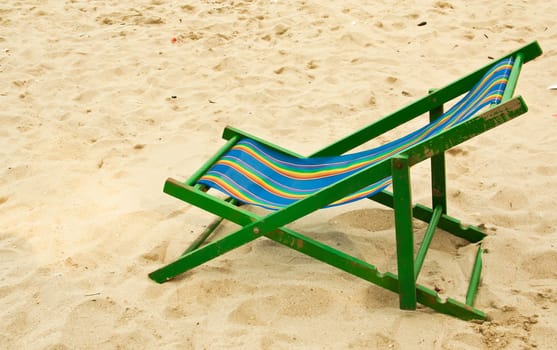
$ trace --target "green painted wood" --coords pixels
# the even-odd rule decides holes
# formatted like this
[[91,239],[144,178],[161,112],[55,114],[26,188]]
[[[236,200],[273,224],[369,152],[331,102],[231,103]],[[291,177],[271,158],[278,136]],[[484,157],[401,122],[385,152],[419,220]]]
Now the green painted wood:
[[452,298],[447,298],[444,302],[435,291],[419,285],[417,287],[417,297],[420,304],[426,305],[439,312],[457,317],[463,320],[486,320],[487,316],[485,313],[475,308],[458,301]]
[[[390,175],[390,159],[386,159],[369,168],[358,171],[345,179],[322,189],[313,195],[302,199],[276,212],[269,214],[264,221],[259,222],[257,229],[266,232],[298,219],[337,200],[357,191],[370,183],[376,182]],[[518,116],[527,110],[522,98],[518,97],[485,112],[473,119],[413,146],[407,150],[408,160],[410,167],[434,155],[444,151]]]
[[427,229],[424,235],[424,237],[421,243],[415,259],[414,274],[416,281],[422,268],[424,261],[432,240],[443,211],[442,207],[439,205],[434,208],[432,217],[430,221]]
[[[473,225],[465,225],[459,220],[446,214],[442,214],[437,225],[438,228],[473,243],[481,241],[486,235],[481,229]],[[432,209],[420,204],[416,204],[413,208],[413,217],[419,220],[427,223],[431,222],[433,215],[433,211]],[[394,209],[394,204],[393,194],[388,191],[384,191],[369,199]]]
[[[446,183],[446,181],[445,152],[442,152],[431,157],[430,161],[431,173],[432,204],[432,208],[436,208],[437,206],[441,206],[444,215],[447,213]],[[443,105],[442,105],[430,111],[430,122],[434,121],[444,113]]]
[[[211,245],[212,252],[224,251],[228,248],[232,249],[242,242],[252,241],[254,235],[264,234],[281,227],[354,192],[370,183],[378,181],[389,175],[391,171],[390,159],[378,163],[374,166],[360,171],[339,182],[325,188],[314,194],[294,203],[280,211],[272,213],[263,219],[258,221],[252,216],[256,221],[248,223],[249,216],[243,215],[237,207],[170,178],[165,184],[165,192],[224,218],[245,226],[242,230],[238,231],[236,236],[217,246]],[[515,98],[500,106],[487,112],[476,118],[412,147],[408,151],[408,164],[413,165],[489,129],[494,127],[519,115],[516,111],[524,105],[520,98]],[[168,268],[177,271],[185,266],[179,261],[173,266]],[[161,274],[155,274],[153,278],[160,278]],[[199,262],[203,259],[193,260]]]
[[[224,218],[222,217],[216,217],[214,221],[209,224],[206,228],[188,247],[182,254],[182,256],[200,247],[212,234],[219,226],[223,222]],[[233,198],[228,196],[224,201],[232,204],[236,204],[238,202]],[[195,185],[193,189],[197,189]]]
[[197,190],[193,187],[174,179],[170,178],[165,183],[164,192],[183,201],[187,202],[195,206],[210,212],[217,216],[233,222],[240,225],[245,225],[257,219],[257,217],[242,209],[233,204],[212,196],[203,191]]
[[206,229],[195,239],[181,255],[185,255],[190,252],[197,249],[198,248],[204,243],[223,221],[225,219],[221,217],[217,217],[210,225],[208,225]]
[[[405,152],[409,157],[410,165],[414,165],[433,156],[441,153],[467,140],[503,123],[511,120],[526,112],[527,107],[522,98],[518,96],[500,105],[481,114],[477,117],[415,146]],[[459,237],[466,239],[471,242],[479,242],[485,235],[479,227],[471,226],[465,226],[458,220],[447,215],[443,214],[439,221],[438,227]],[[433,214],[433,210],[421,205],[416,205],[413,209],[413,216],[416,218],[425,222],[430,222]],[[394,201],[392,193],[384,191],[370,198],[376,201],[392,208],[394,207]]]
[[409,157],[409,161],[411,166],[458,145],[471,138],[477,136],[486,131],[526,113],[528,109],[522,97],[518,96],[487,111],[482,113],[476,117],[452,128],[436,136],[422,142],[409,149],[405,152]]
[[311,155],[312,157],[319,156],[326,156],[342,154],[386,132],[438,107],[468,91],[494,64],[505,58],[522,54],[524,63],[529,61],[541,55],[542,51],[538,43],[535,41],[500,58],[470,74],[442,88],[436,90],[430,94],[379,120],[349,135],[318,151]]
[[[165,185],[165,192],[242,226],[238,231],[187,253],[176,261],[152,273],[150,277],[158,282],[163,282],[177,275],[264,235],[278,242],[392,291],[406,293],[411,280],[415,291],[406,294],[414,296],[415,300],[438,311],[465,319],[485,319],[485,313],[450,298],[444,301],[431,289],[415,284],[415,280],[387,273],[382,274],[372,265],[308,238],[288,229],[283,226],[389,175],[392,171],[390,161],[386,160],[353,175],[281,210],[262,218],[224,201],[215,198],[186,184],[193,184],[220,155],[211,158],[185,185],[169,178]],[[419,115],[436,108],[465,92],[490,68],[491,64],[439,90],[317,152],[312,156],[341,154]],[[412,147],[406,152],[407,158],[402,157],[405,169],[428,158],[434,157],[464,141],[526,112],[527,108],[522,99],[518,97],[492,109],[476,118]],[[411,222],[412,216],[425,221],[437,221],[438,212],[419,205],[411,207],[411,198],[397,199],[386,191],[372,198],[399,208],[399,226],[407,227],[396,231],[402,243],[401,251],[409,251],[408,237],[411,233]],[[481,240],[485,234],[475,227],[461,225],[459,221],[444,214],[440,214],[438,227],[472,241]],[[232,128],[226,128],[223,137],[231,141],[222,149],[228,148],[243,137],[251,137],[281,152],[300,157],[295,153]],[[534,42],[502,58],[520,53],[524,63],[542,54],[538,44]],[[409,175],[405,175],[405,171],[394,171],[396,187],[410,194]],[[401,307],[415,307],[415,302],[405,295],[401,300]],[[415,267],[398,269],[405,274],[414,276]],[[479,273],[473,272],[471,288],[477,291],[473,284],[479,281]],[[407,254],[401,253],[405,266]],[[474,268],[479,264],[481,273],[481,255]],[[471,296],[467,295],[467,302],[476,296]]]
[[274,230],[264,235],[276,242],[344,271],[348,273],[368,281],[378,286],[392,291],[398,294],[398,284],[396,275],[389,273],[381,274],[375,266],[353,256],[287,228],[283,228],[279,230]]
[[[398,293],[399,287],[398,277],[390,272],[380,273],[375,266],[298,233],[290,229],[282,227],[265,233],[267,237],[277,242],[363,279],[388,290]],[[180,274],[190,270],[244,244],[248,243],[262,235],[263,231],[254,231],[252,227],[246,227],[188,253],[180,257],[175,261],[151,273],[149,277],[159,283],[165,282]],[[167,187],[177,187],[166,192],[181,199],[200,204],[214,213],[228,214],[230,209],[238,211],[233,215],[227,215],[228,219],[239,224],[243,224],[266,219],[237,207],[229,208],[229,204],[222,201],[213,203],[208,194],[204,193],[182,183],[169,180]],[[440,312],[467,320],[474,319],[485,319],[485,314],[478,310],[467,306],[453,299],[444,300],[440,299],[436,292],[423,286],[416,286],[416,298],[418,302]]]
[[[267,237],[279,243],[330,265],[369,282],[398,294],[399,286],[398,276],[390,272],[380,273],[375,266],[322,243],[300,234],[290,229],[283,229],[281,230],[276,230],[266,234]],[[485,320],[487,316],[483,312],[451,298],[443,300],[439,297],[438,293],[422,285],[417,285],[415,289],[416,301],[438,312],[457,317],[464,320]]]
[[[520,64],[525,63],[541,55],[542,51],[538,43],[534,41],[500,58],[470,74],[442,88],[433,90],[430,94],[383,118],[349,135],[326,147],[312,154],[311,157],[335,155],[340,155],[384,133],[413,119],[418,116],[436,109],[440,107],[445,103],[461,95],[467,91],[497,62],[508,57],[519,57]],[[229,140],[233,137],[246,137],[257,141],[271,148],[284,153],[298,157],[303,157],[303,156],[238,129],[231,127],[226,127],[223,134],[223,138]],[[511,81],[511,85],[515,86],[519,71],[513,74],[517,77]]]
[[518,53],[515,58],[514,64],[510,74],[508,80],[504,93],[503,92],[502,103],[512,98],[514,94],[518,80],[524,61],[524,53]]
[[470,306],[474,306],[475,300],[479,286],[482,269],[483,262],[482,261],[482,254],[483,250],[480,244],[477,252],[471,276],[469,285],[466,296],[466,304]]
[[185,183],[189,185],[194,185],[214,164],[217,161],[240,140],[240,136],[235,136],[237,137],[233,137],[224,145],[211,157],[192,175],[190,177]]
[[244,228],[213,242],[209,243],[198,249],[192,251],[180,257],[173,262],[149,274],[150,278],[158,283],[162,283],[167,281],[182,273],[209,261],[221,255],[252,241],[261,236],[249,227]]
[[397,194],[394,198],[397,263],[398,270],[400,309],[411,310],[416,309],[416,287],[414,271],[414,245],[412,219],[412,206],[411,191],[410,168],[407,155],[399,155],[391,158],[392,179],[393,192]]

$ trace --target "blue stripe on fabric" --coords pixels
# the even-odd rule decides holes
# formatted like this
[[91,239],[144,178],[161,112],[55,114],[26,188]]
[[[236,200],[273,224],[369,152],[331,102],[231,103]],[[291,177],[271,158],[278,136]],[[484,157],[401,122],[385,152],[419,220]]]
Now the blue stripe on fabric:
[[[252,199],[248,203],[274,210],[288,205],[298,200],[281,196],[256,183],[246,175],[255,176],[267,183],[274,189],[303,197],[314,193],[378,162],[384,154],[398,153],[423,139],[427,139],[468,120],[488,105],[499,103],[500,99],[493,101],[485,101],[485,98],[494,95],[502,95],[507,82],[494,83],[502,79],[506,80],[511,72],[509,68],[502,69],[488,79],[490,74],[505,65],[512,65],[513,61],[509,58],[498,63],[460,100],[435,121],[400,138],[369,150],[333,157],[301,158],[291,157],[275,151],[253,140],[244,139],[237,143],[238,147],[244,145],[253,149],[256,154],[272,165],[271,167],[242,149],[235,146],[220,159],[207,173],[208,177],[202,177],[199,183],[217,189],[243,201],[212,180],[212,176],[219,178],[247,197]],[[278,172],[272,166],[277,166],[296,173],[307,174],[349,167],[363,161],[357,168],[332,175],[315,178],[300,179]],[[376,194],[390,185],[390,177],[366,187],[356,193],[362,193],[361,197],[357,196],[348,202],[352,202]],[[241,167],[240,171],[219,161],[228,160]],[[379,186],[371,193],[365,193],[375,186]]]

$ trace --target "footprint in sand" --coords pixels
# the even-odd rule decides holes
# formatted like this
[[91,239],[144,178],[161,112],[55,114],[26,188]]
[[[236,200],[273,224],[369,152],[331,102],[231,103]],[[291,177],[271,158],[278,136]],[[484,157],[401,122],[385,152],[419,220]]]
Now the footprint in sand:
[[545,165],[543,166],[538,166],[540,167],[536,168],[536,172],[540,175],[549,176],[553,176],[557,174],[557,166]]
[[230,321],[244,325],[261,326],[268,325],[278,318],[288,317],[291,318],[301,318],[305,319],[322,315],[328,311],[333,300],[331,293],[325,289],[314,287],[294,286],[280,287],[275,294],[265,297],[250,299],[243,302],[230,313],[228,317]]
[[145,15],[142,11],[132,8],[125,12],[114,12],[98,16],[96,19],[97,22],[105,25],[124,24],[147,25],[158,25],[166,23],[161,17]]
[[491,197],[490,202],[493,205],[501,209],[509,210],[527,207],[529,200],[527,195],[521,190],[515,187],[505,186]]
[[0,287],[0,298],[4,289],[10,289],[9,286],[20,282],[28,277],[28,273],[34,271],[35,261],[29,256],[33,256],[31,248],[24,239],[8,234],[0,235],[0,272],[2,276],[2,284]]
[[337,216],[330,220],[330,223],[337,224],[346,225],[350,227],[361,229],[373,232],[388,230],[394,228],[394,214],[392,210],[376,209],[362,209],[360,210],[354,210]]
[[468,153],[467,147],[455,147],[448,150],[447,153],[452,156],[467,156],[469,152]]
[[551,248],[547,248],[540,251],[536,251],[527,253],[521,264],[522,269],[529,273],[532,279],[553,279],[557,278],[557,251]]
[[444,1],[438,1],[434,4],[434,8],[441,9],[454,9],[454,7],[450,2]]
[[551,288],[544,288],[538,289],[525,293],[532,301],[535,305],[541,307],[541,309],[546,310],[557,307],[557,291]]
[[269,332],[269,334],[263,336],[261,340],[260,349],[264,350],[273,349],[287,349],[294,348],[297,342],[294,336],[282,333],[273,332]]
[[380,333],[372,333],[360,337],[356,337],[356,339],[351,340],[349,344],[349,348],[354,349],[394,349],[392,350],[400,349],[400,344],[394,339],[390,337]]
[[7,168],[2,175],[2,180],[7,183],[21,180],[31,175],[32,175],[32,171],[28,165],[17,165],[15,166],[8,166]]
[[108,345],[113,348],[140,348],[149,341],[146,334],[145,334],[135,326],[128,324],[135,319],[140,311],[134,308],[126,307],[122,306],[110,297],[94,298],[85,301],[73,307],[67,318],[65,323],[61,331],[62,346],[78,349],[93,348],[103,347],[102,345]]

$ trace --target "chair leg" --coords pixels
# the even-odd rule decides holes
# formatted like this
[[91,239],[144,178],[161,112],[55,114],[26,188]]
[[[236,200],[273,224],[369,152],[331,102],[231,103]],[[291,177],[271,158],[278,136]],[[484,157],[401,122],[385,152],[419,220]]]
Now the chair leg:
[[[212,229],[204,233],[193,249],[185,253],[175,261],[149,274],[150,278],[159,283],[167,281],[178,275],[251,241],[263,235],[279,243],[294,249],[393,292],[404,294],[402,308],[414,308],[417,302],[443,313],[451,315],[464,319],[485,319],[485,314],[474,308],[449,298],[442,301],[434,291],[419,285],[414,286],[413,249],[413,243],[406,244],[413,239],[412,235],[411,216],[408,207],[411,202],[409,194],[402,205],[398,206],[397,222],[401,222],[401,214],[406,207],[406,217],[403,227],[407,227],[406,231],[397,229],[397,241],[406,243],[399,249],[401,259],[410,266],[399,268],[399,277],[389,272],[381,273],[373,265],[311,239],[284,227],[255,229],[267,219],[251,213],[224,201],[209,200],[209,195],[170,179],[165,186],[165,192],[184,200],[192,202],[243,227],[239,230],[204,246],[200,246]],[[402,180],[403,189],[407,186],[406,193],[410,193],[408,173],[406,175],[407,180]],[[388,195],[388,202],[391,207],[394,201],[392,195]],[[396,188],[400,188],[398,175]],[[410,287],[401,288],[402,284]],[[405,231],[405,235],[398,234]],[[425,221],[425,216],[420,219]],[[401,253],[407,251],[405,255]]]
[[[470,242],[475,243],[481,241],[486,236],[480,228],[470,225],[463,225],[461,221],[445,214],[441,214],[437,227],[451,234],[464,239]],[[431,222],[434,214],[434,210],[425,206],[417,203],[413,208],[413,214],[414,218],[427,223]],[[383,191],[370,198],[372,200],[391,208],[394,208],[394,197],[392,193],[387,191]]]
[[414,244],[412,222],[412,207],[410,177],[410,169],[407,156],[403,155],[399,155],[392,159],[392,172],[394,197],[395,219],[397,258],[400,302],[400,309],[412,310],[416,309],[416,288],[414,268]]
[[[430,161],[431,165],[431,176],[432,198],[432,208],[435,208],[440,205],[442,209],[442,214],[447,214],[446,185],[445,157],[445,153],[443,152],[431,157]],[[438,118],[443,115],[444,111],[443,105],[431,110],[429,116],[431,122],[435,121]],[[430,89],[430,93],[436,91]]]
[[447,213],[446,185],[445,157],[445,153],[441,153],[436,155],[431,158],[431,175],[432,197],[432,208],[435,208],[439,206],[442,208],[442,215]]
[[180,274],[192,269],[221,255],[256,239],[261,236],[258,232],[253,232],[251,227],[245,227],[237,231],[195,250],[189,252],[181,256],[176,260],[169,264],[149,274],[149,277],[156,282],[163,283],[171,279]]
[[[285,227],[266,233],[265,236],[285,246],[312,257],[329,265],[370,282],[377,286],[387,289],[395,293],[399,293],[400,289],[400,282],[399,277],[389,272],[380,273],[375,266],[362,260],[305,236]],[[484,320],[487,316],[481,311],[476,309],[470,304],[467,305],[450,298],[442,300],[435,291],[420,285],[416,284],[413,295],[413,298],[418,302],[439,312],[458,317],[464,320],[474,320],[472,319]]]

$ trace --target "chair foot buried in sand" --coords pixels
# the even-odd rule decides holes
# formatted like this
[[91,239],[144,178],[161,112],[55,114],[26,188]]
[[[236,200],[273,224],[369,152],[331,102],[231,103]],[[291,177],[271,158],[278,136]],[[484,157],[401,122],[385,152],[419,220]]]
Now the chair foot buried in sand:
[[[520,96],[513,96],[522,65],[540,55],[541,49],[537,42],[533,42],[369,125],[306,158],[234,128],[226,128],[223,136],[228,142],[184,183],[168,178],[163,192],[217,215],[218,219],[175,261],[151,273],[148,277],[161,284],[180,274],[258,238],[265,237],[382,287],[399,294],[400,309],[414,310],[419,303],[443,313],[467,320],[487,318],[485,313],[473,307],[483,266],[481,241],[485,235],[478,227],[461,225],[460,221],[447,215],[445,167],[445,151],[471,138],[525,113],[528,109]],[[285,225],[324,207],[340,205],[364,198],[371,199],[394,209],[398,273],[381,273],[371,264],[289,229]],[[436,291],[416,283],[433,236],[437,228],[479,245],[464,303],[450,298],[442,300]],[[431,162],[432,206],[412,205],[411,194],[410,167],[427,159]],[[425,113],[430,113],[430,123],[397,140],[363,152],[344,154],[368,141]],[[237,231],[205,244],[206,240],[224,218],[242,226]],[[413,217],[429,224],[419,249],[414,253]],[[271,210],[267,216],[260,216],[243,209],[240,205],[257,205]],[[223,200],[208,193],[211,187],[230,196]],[[443,104],[464,95],[444,113]],[[392,185],[392,193],[385,189]]]

